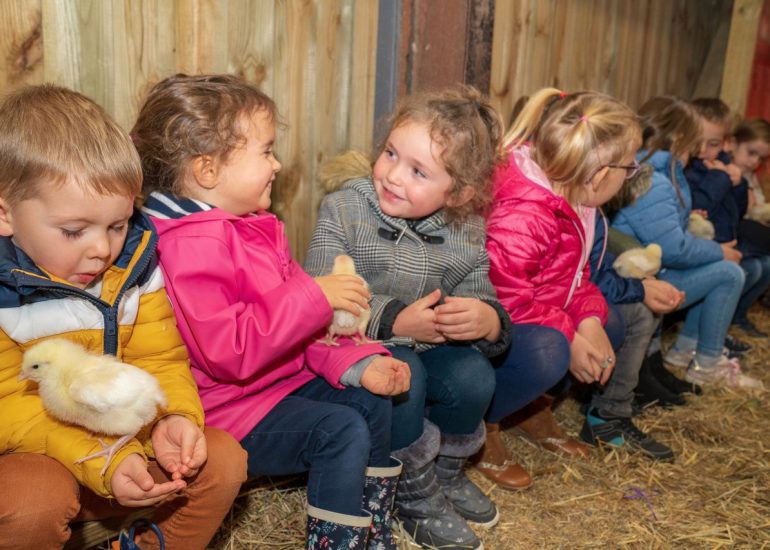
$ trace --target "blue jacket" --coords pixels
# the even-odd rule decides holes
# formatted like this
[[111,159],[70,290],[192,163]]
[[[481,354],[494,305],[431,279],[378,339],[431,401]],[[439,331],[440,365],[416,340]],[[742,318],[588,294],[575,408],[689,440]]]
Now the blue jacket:
[[[748,201],[748,183],[743,177],[739,186],[734,186],[728,174],[721,170],[707,168],[702,160],[696,158],[691,160],[684,172],[692,193],[693,208],[708,211],[708,218],[715,227],[715,241],[722,243],[737,239],[739,222],[746,212]],[[721,152],[718,159],[726,164],[730,162],[727,153]]]
[[641,280],[623,277],[617,274],[613,266],[617,256],[606,249],[606,219],[600,210],[596,218],[596,224],[594,242],[590,256],[591,274],[591,280],[599,289],[609,303],[615,304],[641,302],[644,298],[644,288]]
[[[631,205],[623,208],[618,212],[613,221],[613,227],[636,238],[645,246],[651,243],[658,243],[663,250],[662,264],[664,268],[685,269],[699,266],[723,259],[723,253],[718,243],[693,236],[687,229],[689,216],[692,206],[690,190],[679,161],[675,161],[674,168],[678,191],[670,179],[672,160],[671,152],[659,150],[644,162],[654,167],[650,189]],[[641,160],[647,155],[646,151],[640,151],[637,157]]]

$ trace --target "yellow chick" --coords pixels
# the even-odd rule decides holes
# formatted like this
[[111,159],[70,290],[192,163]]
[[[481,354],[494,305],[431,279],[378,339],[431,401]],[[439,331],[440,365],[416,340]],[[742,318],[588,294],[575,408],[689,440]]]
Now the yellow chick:
[[752,220],[765,224],[770,224],[770,203],[763,203],[750,208],[745,217]]
[[613,267],[620,276],[628,278],[643,279],[649,277],[653,277],[661,269],[662,249],[657,243],[652,243],[644,248],[633,248],[626,251],[619,255],[613,264]]
[[709,240],[713,240],[715,236],[715,230],[712,223],[700,214],[694,212],[689,215],[688,224],[688,231],[695,236],[698,237]]
[[[356,316],[349,312],[344,310],[334,310],[333,319],[328,329],[326,337],[321,341],[329,345],[340,345],[336,342],[337,336],[349,336],[358,344],[376,342],[365,336],[366,330],[370,317],[370,309],[360,310],[359,316]],[[335,259],[331,274],[357,275],[354,262],[350,256],[344,255],[338,255]],[[365,287],[369,288],[365,281],[361,279]]]
[[30,347],[24,354],[19,379],[37,382],[42,403],[47,412],[59,420],[84,427],[94,433],[121,437],[110,447],[99,439],[104,450],[77,460],[76,464],[102,456],[106,459],[101,475],[105,473],[115,453],[157,416],[157,408],[166,406],[166,397],[156,378],[143,370],[117,360],[113,355],[93,355],[79,345],[65,339],[49,339]]

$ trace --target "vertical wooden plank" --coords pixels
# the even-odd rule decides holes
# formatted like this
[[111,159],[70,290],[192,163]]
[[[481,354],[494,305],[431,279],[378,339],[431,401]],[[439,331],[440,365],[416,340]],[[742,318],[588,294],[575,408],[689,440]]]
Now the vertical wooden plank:
[[58,2],[54,0],[42,0],[42,25],[44,41],[44,80],[75,89],[80,91],[81,67],[81,55],[80,32],[77,14],[77,5],[73,2]]
[[349,105],[348,121],[349,147],[368,154],[372,149],[373,145],[372,141],[374,121],[374,100],[376,83],[377,29],[377,15],[379,11],[379,0],[359,0],[353,4],[353,23],[351,81],[351,95]]
[[41,2],[37,0],[6,0],[0,3],[0,59],[3,60],[0,69],[0,92],[4,92],[24,85],[37,84],[43,81],[43,35],[41,9]]
[[511,0],[504,1],[498,0],[495,7],[495,18],[493,26],[493,38],[491,64],[490,87],[489,93],[490,101],[504,116],[507,111],[510,96],[514,93],[509,88],[511,79],[513,51],[512,45],[515,34],[511,24],[515,16],[515,3]]
[[226,37],[227,53],[226,72],[236,74],[257,85],[264,92],[272,97],[275,97],[275,73],[277,69],[273,61],[275,50],[275,3],[271,0],[230,0],[227,4],[227,33]]
[[759,22],[759,18],[762,8],[762,0],[735,0],[733,7],[731,24],[727,48],[726,60],[723,72],[722,84],[720,94],[721,99],[730,106],[733,112],[741,114],[745,111]]
[[175,17],[174,26],[176,41],[175,47],[176,55],[176,70],[187,74],[210,73],[218,73],[225,72],[227,67],[227,41],[223,37],[228,37],[226,10],[228,5],[214,0],[175,0]]

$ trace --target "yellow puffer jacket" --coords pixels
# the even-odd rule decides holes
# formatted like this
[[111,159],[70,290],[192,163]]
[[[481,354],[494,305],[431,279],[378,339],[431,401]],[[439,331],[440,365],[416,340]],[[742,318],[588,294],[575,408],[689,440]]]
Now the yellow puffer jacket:
[[[203,411],[189,366],[186,349],[177,330],[173,313],[155,257],[156,236],[148,219],[136,212],[121,256],[103,275],[98,298],[42,271],[7,238],[0,238],[0,453],[38,453],[52,457],[64,465],[80,483],[102,496],[111,497],[110,479],[116,467],[132,452],[152,458],[151,430],[157,420],[169,414],[183,415],[203,427]],[[58,421],[45,413],[34,383],[17,380],[23,353],[30,346],[51,337],[64,337],[82,345],[94,353],[112,353],[125,362],[143,369],[156,377],[166,394],[168,405],[152,423],[116,454],[103,478],[100,474],[104,459],[95,459],[76,465],[75,460],[102,449],[95,435],[83,428]],[[117,439],[99,435],[108,444]]]

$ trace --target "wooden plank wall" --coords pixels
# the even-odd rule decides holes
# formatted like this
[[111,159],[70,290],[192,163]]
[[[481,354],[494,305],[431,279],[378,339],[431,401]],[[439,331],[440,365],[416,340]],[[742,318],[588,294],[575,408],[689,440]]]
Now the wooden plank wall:
[[[720,27],[729,27],[732,1],[718,0],[496,0],[495,9],[490,96],[506,119],[517,99],[545,86],[552,86],[568,91],[594,89],[616,96],[635,108],[654,95],[672,94],[691,99],[699,80],[713,83],[698,90],[701,94],[718,96],[720,79],[701,79],[702,74],[716,70],[721,77],[728,32],[720,32]],[[710,51],[711,58],[722,61],[705,66]]]
[[126,129],[131,127],[144,92],[155,81],[177,72],[196,73],[228,72],[241,75],[258,85],[275,99],[288,130],[279,133],[276,150],[284,166],[273,192],[275,210],[284,219],[295,256],[302,258],[311,232],[320,195],[315,178],[317,167],[324,159],[352,147],[368,153],[371,148],[377,32],[378,0],[0,0],[0,92],[26,84],[53,82],[79,90],[105,107]]

